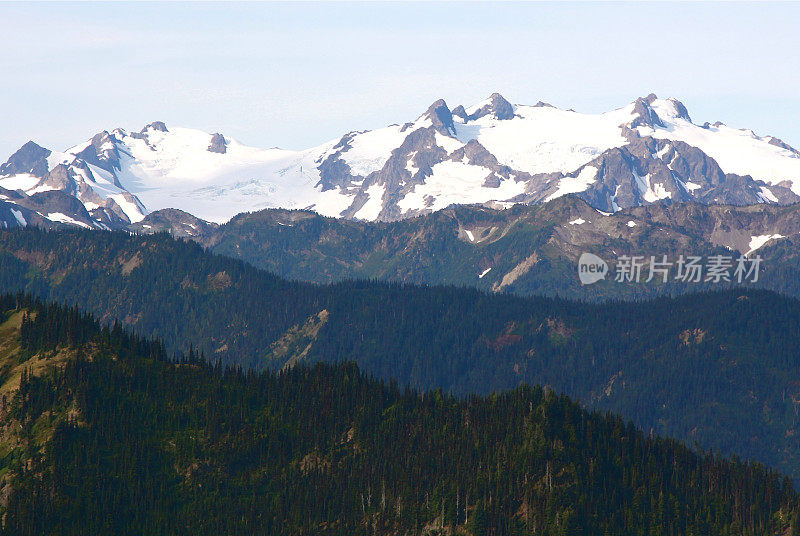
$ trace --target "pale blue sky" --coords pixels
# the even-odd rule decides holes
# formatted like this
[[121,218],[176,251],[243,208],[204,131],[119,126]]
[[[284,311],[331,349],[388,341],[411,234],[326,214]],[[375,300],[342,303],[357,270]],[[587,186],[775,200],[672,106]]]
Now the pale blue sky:
[[315,4],[248,4],[70,3],[0,4],[0,162],[30,138],[52,149],[63,149],[101,130],[119,127],[137,130],[152,120],[224,133],[248,144],[265,147],[306,148],[350,132],[415,119],[433,100],[442,97],[451,105],[474,103],[496,90],[518,104],[543,100],[564,108],[594,113],[616,108],[650,92],[682,99],[696,122],[721,120],[734,127],[747,127],[800,146],[800,4],[690,3],[492,4],[451,2],[439,4]]

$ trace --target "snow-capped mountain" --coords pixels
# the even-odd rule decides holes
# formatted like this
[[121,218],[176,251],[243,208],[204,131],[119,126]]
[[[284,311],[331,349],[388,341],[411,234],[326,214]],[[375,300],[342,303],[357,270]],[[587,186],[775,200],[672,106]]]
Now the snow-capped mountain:
[[[101,228],[128,227],[157,209],[176,208],[211,222],[225,222],[238,213],[272,207],[313,209],[323,215],[368,220],[397,220],[434,211],[453,204],[480,204],[501,207],[516,203],[534,204],[573,193],[604,213],[653,203],[696,201],[708,204],[792,203],[800,200],[800,153],[777,138],[756,136],[752,131],[729,128],[722,123],[695,125],[682,102],[650,95],[614,111],[596,115],[558,109],[547,104],[513,105],[497,93],[474,106],[449,108],[443,100],[436,101],[414,121],[366,132],[351,132],[338,139],[304,151],[251,148],[223,135],[152,123],[137,133],[119,129],[98,133],[92,139],[59,153],[28,142],[0,168],[0,199],[28,212],[2,220],[8,225],[30,218]],[[65,205],[67,196],[79,202],[71,213]]]

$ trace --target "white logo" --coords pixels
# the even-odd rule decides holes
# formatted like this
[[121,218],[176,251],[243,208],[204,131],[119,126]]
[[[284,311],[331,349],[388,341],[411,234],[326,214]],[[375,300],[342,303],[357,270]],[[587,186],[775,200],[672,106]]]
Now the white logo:
[[582,285],[587,285],[592,284],[600,280],[604,279],[608,272],[608,264],[602,258],[590,253],[583,253],[580,257],[578,263],[578,274]]
[[[676,261],[670,260],[667,255],[649,256],[649,264],[645,255],[632,256],[622,255],[616,259],[613,271],[615,275],[612,281],[624,283],[648,283],[654,280],[663,283],[674,281],[698,283],[729,283],[758,282],[762,260],[760,256],[748,257],[741,254],[738,258],[728,255],[709,255],[704,264],[702,256],[688,256],[680,255]],[[601,258],[591,253],[582,253],[578,261],[578,274],[582,285],[588,285],[604,279],[610,272],[608,264]]]

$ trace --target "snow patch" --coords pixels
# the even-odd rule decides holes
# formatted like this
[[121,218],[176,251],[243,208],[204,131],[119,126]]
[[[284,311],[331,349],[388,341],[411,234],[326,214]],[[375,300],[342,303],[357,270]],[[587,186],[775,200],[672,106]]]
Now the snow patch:
[[410,130],[401,133],[401,126],[392,126],[356,134],[350,139],[350,148],[342,152],[340,156],[348,166],[352,175],[366,176],[383,168],[390,156],[392,151],[401,145],[410,132]]
[[[68,153],[70,152],[64,153],[53,151],[46,158],[48,166],[48,170],[52,170],[59,165],[62,164],[68,165],[75,161],[75,155]],[[91,142],[86,142],[87,147]]]
[[41,179],[30,174],[23,174],[11,175],[6,177],[0,178],[0,187],[9,190],[15,190],[26,191],[34,187]]
[[437,145],[445,150],[448,155],[459,149],[465,145],[459,140],[448,136],[445,136],[438,132],[435,132],[434,137],[435,141]]
[[413,177],[420,170],[414,165],[413,160],[417,153],[417,151],[413,151],[408,157],[405,168]]
[[376,220],[383,207],[383,200],[382,198],[386,188],[385,185],[379,184],[373,184],[367,188],[366,192],[368,196],[368,200],[354,215],[355,218],[367,220]]
[[779,234],[775,234],[771,235],[763,235],[755,236],[751,237],[749,244],[749,249],[745,255],[749,255],[759,249],[766,244],[769,240],[784,238],[784,236]]
[[690,181],[685,183],[684,184],[687,190],[692,193],[696,190],[702,188],[702,186],[701,185]]
[[641,195],[644,200],[650,204],[662,199],[671,198],[671,192],[667,191],[663,184],[661,183],[652,184],[649,174],[642,176],[638,175],[634,170],[633,174]]
[[69,216],[59,212],[46,214],[45,217],[52,221],[62,223],[74,225],[89,229],[93,228],[87,224],[74,219]]
[[778,198],[774,195],[772,191],[767,188],[762,186],[759,192],[759,197],[765,202],[770,202],[777,203],[779,202]]
[[22,212],[14,209],[10,209],[11,212],[19,224],[20,226],[25,227],[27,226],[27,222],[23,216]]
[[424,184],[415,185],[413,190],[397,203],[403,214],[416,209],[428,208],[435,211],[446,207],[452,204],[468,204],[507,200],[524,192],[525,183],[509,179],[503,180],[497,188],[488,188],[483,185],[485,180],[492,172],[489,168],[452,161],[444,161],[432,166],[432,175],[426,179]]
[[113,199],[132,223],[137,223],[145,218],[144,212],[139,205],[134,202],[128,200],[124,194],[116,194],[109,195],[106,197]]
[[576,177],[565,177],[560,179],[556,191],[544,201],[548,201],[570,193],[577,193],[582,192],[589,188],[596,180],[598,169],[592,166],[585,166]]

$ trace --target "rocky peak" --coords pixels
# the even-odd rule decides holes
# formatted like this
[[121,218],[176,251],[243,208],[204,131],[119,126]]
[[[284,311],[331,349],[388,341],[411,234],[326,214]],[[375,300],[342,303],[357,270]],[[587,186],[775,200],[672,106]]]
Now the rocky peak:
[[498,93],[493,93],[485,103],[468,117],[471,121],[487,115],[491,115],[498,120],[506,120],[514,118],[514,110],[512,105],[503,96]]
[[452,113],[443,99],[439,99],[432,104],[423,115],[422,118],[426,118],[432,121],[434,129],[440,133],[447,136],[454,135],[456,131]]
[[791,152],[796,155],[800,156],[800,151],[791,146],[779,138],[771,136],[767,138],[770,145],[776,146],[782,148]]
[[120,168],[120,159],[115,138],[106,131],[94,135],[89,145],[84,149],[75,155],[76,157],[107,171],[112,174]]
[[468,120],[468,116],[465,109],[463,105],[458,105],[457,107],[452,110],[452,114],[454,117],[458,117],[465,121]]
[[126,134],[132,138],[142,140],[149,146],[150,146],[148,139],[148,133],[152,131],[161,132],[169,132],[164,122],[160,121],[156,121],[146,125],[138,132],[131,132]]
[[37,185],[37,188],[41,186],[46,186],[51,190],[62,191],[70,195],[74,195],[77,191],[75,178],[74,174],[66,164],[59,164],[46,174]]
[[221,154],[225,154],[227,150],[227,143],[223,135],[219,133],[213,133],[210,143],[207,149],[207,151]]
[[33,141],[29,141],[12,155],[5,164],[0,165],[0,176],[5,176],[28,173],[37,177],[43,177],[48,171],[47,157],[51,154],[51,151],[40,146]]
[[687,109],[685,105],[680,101],[674,98],[670,98],[668,99],[675,109],[676,113],[676,117],[681,118],[687,121],[691,122],[691,118]]
[[[82,202],[69,191],[55,189],[36,193],[31,196],[31,201],[37,205],[39,210],[43,213],[53,213],[55,212],[67,215],[72,219],[82,222],[91,227],[92,219]],[[69,171],[61,171],[57,172],[63,177],[69,176]],[[54,171],[59,168],[64,167],[60,165]]]
[[169,132],[164,122],[160,121],[155,121],[145,126],[141,131],[141,133],[145,133],[149,130],[153,130],[163,132]]
[[645,97],[637,98],[634,102],[634,107],[633,112],[638,116],[632,121],[630,126],[634,129],[640,126],[648,126],[652,128],[665,126],[651,106],[654,101],[657,100],[657,96],[652,93]]
[[468,140],[465,146],[453,152],[450,156],[450,160],[457,161],[462,161],[465,157],[471,165],[478,165],[496,171],[509,168],[500,165],[494,155],[490,152],[476,139]]

